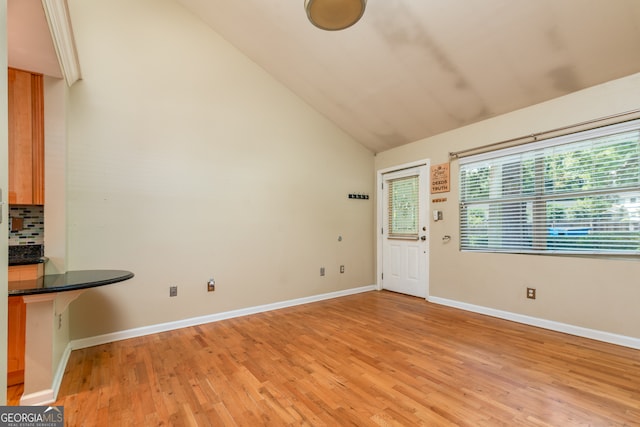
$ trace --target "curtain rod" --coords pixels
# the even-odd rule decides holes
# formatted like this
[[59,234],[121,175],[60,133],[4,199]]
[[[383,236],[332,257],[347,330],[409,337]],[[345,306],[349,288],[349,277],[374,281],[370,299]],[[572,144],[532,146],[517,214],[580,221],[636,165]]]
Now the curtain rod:
[[[640,114],[640,108],[632,110],[582,122],[545,131],[535,133],[484,145],[468,149],[448,153],[450,160],[469,156],[473,154],[480,154],[485,152],[494,151],[490,149],[497,146],[502,146],[506,144],[512,144],[507,147],[518,146],[537,141],[540,136],[560,132],[606,121],[634,114]],[[514,144],[519,141],[519,143]]]

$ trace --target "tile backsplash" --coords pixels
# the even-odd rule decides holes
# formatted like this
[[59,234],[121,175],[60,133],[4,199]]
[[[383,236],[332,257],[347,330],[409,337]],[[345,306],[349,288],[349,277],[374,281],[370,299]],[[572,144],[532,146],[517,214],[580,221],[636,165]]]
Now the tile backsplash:
[[9,246],[24,245],[42,245],[44,242],[44,206],[10,206],[9,217],[18,217],[23,219],[23,226],[22,230],[14,231],[9,230]]

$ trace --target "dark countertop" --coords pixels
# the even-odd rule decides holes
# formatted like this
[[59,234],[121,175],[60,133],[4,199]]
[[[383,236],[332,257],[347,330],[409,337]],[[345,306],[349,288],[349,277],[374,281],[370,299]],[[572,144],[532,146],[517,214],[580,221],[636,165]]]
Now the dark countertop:
[[13,260],[9,261],[9,266],[27,265],[34,264],[46,263],[47,262],[49,258],[47,257],[37,257],[39,258]]
[[58,292],[62,292],[97,287],[120,282],[130,279],[135,276],[132,272],[121,270],[79,270],[77,271],[71,271],[61,274],[46,275],[34,280],[12,281],[8,282],[9,296],[19,296]]

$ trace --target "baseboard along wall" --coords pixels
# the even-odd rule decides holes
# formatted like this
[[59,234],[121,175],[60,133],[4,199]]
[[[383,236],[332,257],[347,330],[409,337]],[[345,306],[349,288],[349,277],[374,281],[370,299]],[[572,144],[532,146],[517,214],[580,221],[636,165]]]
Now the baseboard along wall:
[[[378,290],[376,284],[362,287],[280,302],[231,311],[131,329],[72,341],[68,344],[62,357],[55,375],[53,385],[54,396],[57,395],[71,351],[126,339],[132,338],[234,318],[289,307],[366,292]],[[640,349],[640,339],[576,326],[471,304],[433,296],[428,298],[429,302],[512,321],[537,327],[636,349]]]
[[636,349],[640,349],[640,339],[577,326],[519,314],[471,304],[437,297],[430,297],[428,300],[433,303],[460,309],[533,326],[568,334]]

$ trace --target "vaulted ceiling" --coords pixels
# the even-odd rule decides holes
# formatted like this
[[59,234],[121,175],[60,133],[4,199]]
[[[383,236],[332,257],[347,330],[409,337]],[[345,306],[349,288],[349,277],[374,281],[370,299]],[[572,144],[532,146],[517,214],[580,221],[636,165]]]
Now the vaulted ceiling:
[[177,0],[200,17],[215,30],[290,89],[364,145],[377,152],[534,104],[640,71],[640,0],[369,0],[363,18],[351,28],[336,32],[323,31],[307,22],[303,0]]
[[[329,32],[318,29],[307,21],[303,0],[175,0],[191,11],[246,55],[325,116],[375,153],[621,77],[640,72],[640,0],[369,0],[363,18],[354,26],[342,31]],[[40,0],[9,0],[8,23],[10,46],[12,38],[12,12],[18,2],[38,4]]]

